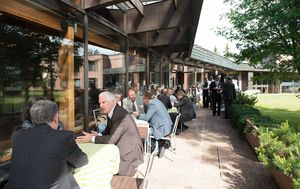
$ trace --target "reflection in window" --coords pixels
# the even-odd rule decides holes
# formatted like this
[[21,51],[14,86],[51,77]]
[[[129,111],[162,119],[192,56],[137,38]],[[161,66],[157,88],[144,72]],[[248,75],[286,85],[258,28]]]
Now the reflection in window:
[[89,71],[96,71],[96,62],[94,61],[89,61]]
[[[60,56],[62,56],[62,65],[64,55],[59,55],[61,44],[63,38],[53,32],[45,33],[37,29],[37,27],[2,14],[0,26],[0,56],[1,60],[0,69],[0,151],[10,147],[10,138],[13,131],[21,126],[22,122],[21,115],[29,101],[34,97],[43,96],[58,103],[61,119],[64,115],[62,108],[66,100],[65,94],[66,84],[61,80],[68,81],[68,77],[63,71],[58,63]],[[75,55],[77,55],[79,47],[75,45]],[[65,125],[66,129],[69,127]]]

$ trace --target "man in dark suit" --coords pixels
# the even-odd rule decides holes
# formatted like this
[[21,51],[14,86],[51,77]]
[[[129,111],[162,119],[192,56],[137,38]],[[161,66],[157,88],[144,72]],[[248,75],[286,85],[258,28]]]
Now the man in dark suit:
[[172,107],[171,100],[170,102],[170,97],[165,94],[167,93],[166,89],[162,89],[161,92],[161,93],[158,97],[159,100],[163,103],[166,108],[167,109],[171,109]]
[[203,103],[203,107],[205,108],[209,108],[209,85],[207,77],[206,79],[205,77],[204,82],[202,86]]
[[[180,120],[182,123],[190,121],[196,118],[196,114],[194,108],[193,103],[189,97],[181,90],[177,93],[178,102],[173,105],[177,108],[180,108],[181,117]],[[183,125],[186,127],[188,126]]]
[[226,83],[224,83],[223,88],[223,96],[225,107],[225,117],[224,115],[223,119],[227,119],[228,118],[229,108],[233,101],[236,97],[236,93],[234,84],[232,82],[232,78],[228,76],[226,78]]
[[213,116],[215,116],[217,112],[218,117],[219,115],[220,117],[221,107],[221,95],[222,83],[220,81],[219,76],[215,76],[214,79],[215,80],[211,83],[209,88],[210,88],[212,100],[212,106]]
[[73,131],[57,130],[59,122],[58,119],[58,110],[57,106],[54,102],[46,100],[38,100],[30,109],[31,120],[35,127],[27,129],[21,129],[15,132],[12,137],[12,150],[11,171],[9,180],[6,189],[48,189],[52,188],[63,189],[77,189],[79,187],[72,173],[72,169],[80,167],[88,163],[87,155],[81,151],[75,141]]
[[93,142],[97,144],[113,144],[117,145],[120,151],[121,160],[119,168],[119,175],[126,176],[133,176],[135,172],[137,167],[143,162],[143,145],[136,125],[133,119],[129,113],[125,109],[121,107],[117,104],[115,99],[115,95],[109,92],[102,92],[99,96],[99,101],[102,112],[108,114],[108,118],[106,130],[104,132],[103,136],[99,136],[94,133],[89,134],[84,132],[85,136],[79,136],[76,140],[80,143]]

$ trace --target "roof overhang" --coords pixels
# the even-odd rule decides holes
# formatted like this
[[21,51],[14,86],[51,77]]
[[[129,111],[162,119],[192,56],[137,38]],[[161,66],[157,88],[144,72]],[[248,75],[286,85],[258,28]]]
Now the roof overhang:
[[[107,19],[121,28],[130,37],[138,40],[147,46],[162,54],[169,56],[173,53],[184,53],[185,57],[189,57],[191,53],[197,28],[203,2],[203,0],[165,0],[155,1],[155,3],[147,4],[148,0],[128,1],[110,1],[106,0],[110,3],[108,8],[104,3],[102,7],[99,4],[94,7],[90,7],[86,10],[91,10],[97,14]],[[123,7],[127,6],[128,9],[121,8],[120,3],[125,4]],[[132,2],[142,2],[142,5],[138,5]],[[127,3],[134,5],[131,9]],[[95,0],[90,1],[95,2]]]

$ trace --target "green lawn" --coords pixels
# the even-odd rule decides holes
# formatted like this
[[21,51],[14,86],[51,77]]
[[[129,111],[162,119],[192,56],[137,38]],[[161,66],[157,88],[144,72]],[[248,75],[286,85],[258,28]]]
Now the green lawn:
[[255,106],[260,110],[263,115],[267,115],[274,119],[282,122],[283,121],[288,120],[288,121],[290,125],[298,127],[300,130],[300,99],[296,97],[296,94],[259,94],[258,96],[257,94],[258,102]]

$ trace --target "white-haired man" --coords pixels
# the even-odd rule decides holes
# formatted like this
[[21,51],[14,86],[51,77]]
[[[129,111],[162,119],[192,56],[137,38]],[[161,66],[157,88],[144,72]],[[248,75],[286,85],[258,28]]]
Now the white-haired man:
[[94,134],[84,133],[86,135],[77,137],[76,141],[82,143],[89,142],[93,142],[97,144],[113,144],[117,145],[120,151],[121,161],[119,169],[119,175],[128,176],[133,176],[137,167],[143,162],[143,145],[136,125],[133,119],[129,113],[123,108],[116,103],[115,95],[109,92],[102,92],[99,96],[99,101],[102,112],[108,114],[107,127],[102,136],[98,136]]

